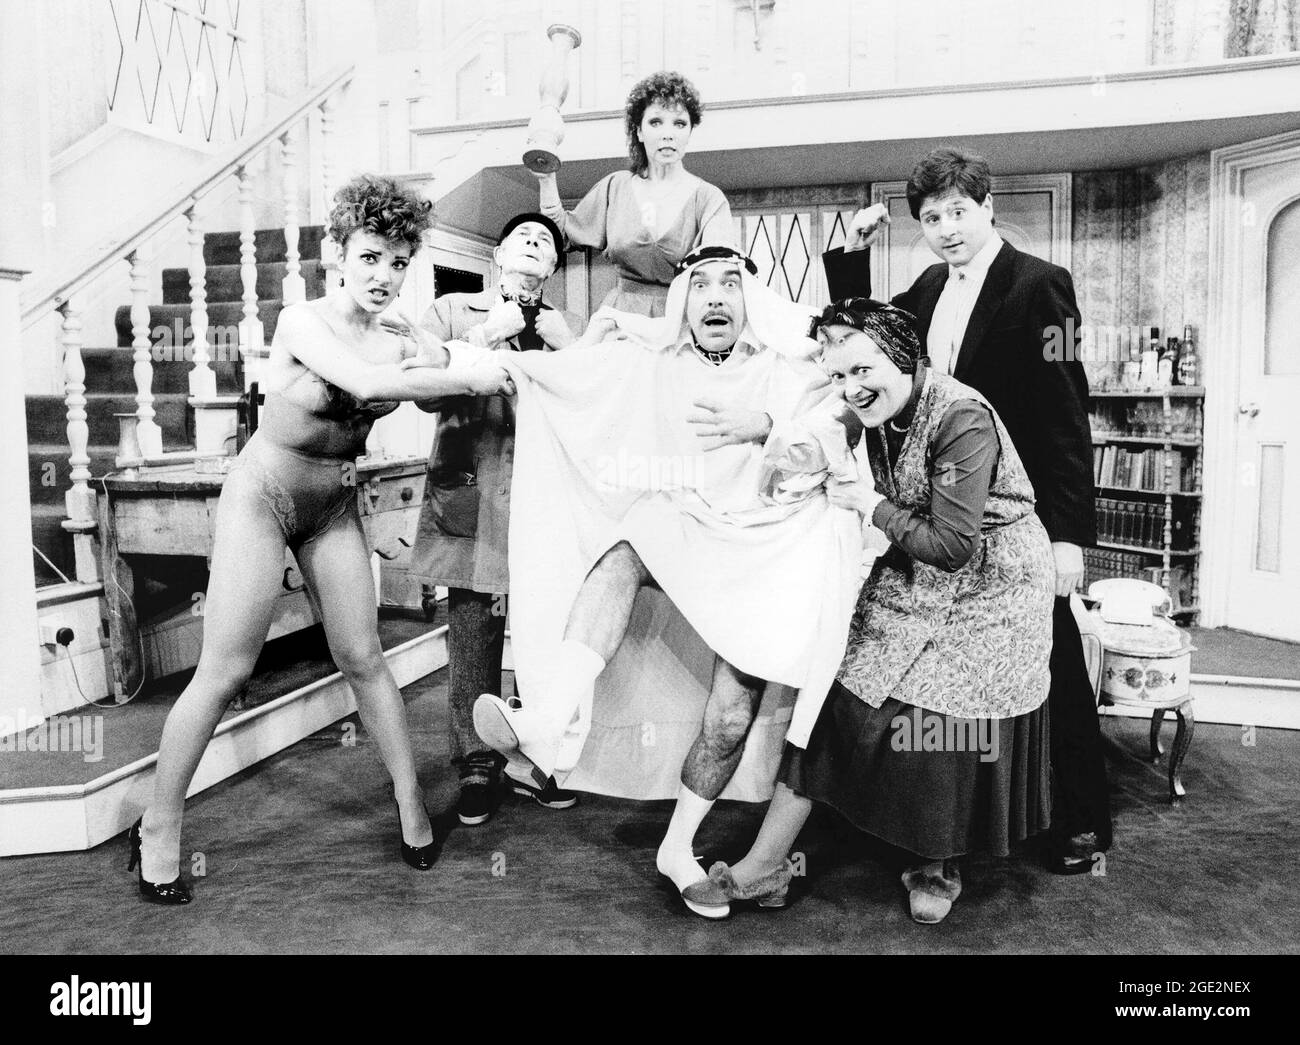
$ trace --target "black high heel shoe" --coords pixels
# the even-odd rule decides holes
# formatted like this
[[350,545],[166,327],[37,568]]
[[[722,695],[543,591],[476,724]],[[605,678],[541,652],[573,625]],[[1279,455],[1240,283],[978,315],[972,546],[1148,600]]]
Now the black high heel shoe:
[[[435,865],[439,852],[439,843],[436,835],[430,843],[424,846],[414,846],[407,844],[402,833],[400,810],[400,806],[398,806],[399,834],[401,841],[401,856],[405,863],[412,868],[421,871],[429,870]],[[394,796],[395,806],[397,804]]]
[[190,903],[192,899],[190,889],[179,875],[171,883],[153,883],[144,879],[141,851],[142,843],[141,833],[142,817],[129,830],[130,857],[127,871],[138,869],[138,880],[140,894],[146,901],[164,905],[182,905]]

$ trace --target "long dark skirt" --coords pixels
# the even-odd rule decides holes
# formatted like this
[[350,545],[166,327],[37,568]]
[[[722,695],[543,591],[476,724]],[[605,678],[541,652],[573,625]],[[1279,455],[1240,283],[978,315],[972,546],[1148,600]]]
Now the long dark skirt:
[[930,861],[977,852],[1005,856],[1013,844],[1046,829],[1051,819],[1051,794],[1047,705],[1010,719],[958,719],[891,699],[875,710],[836,681],[823,707],[804,751],[787,743],[778,778],[795,792],[836,809],[859,829]]

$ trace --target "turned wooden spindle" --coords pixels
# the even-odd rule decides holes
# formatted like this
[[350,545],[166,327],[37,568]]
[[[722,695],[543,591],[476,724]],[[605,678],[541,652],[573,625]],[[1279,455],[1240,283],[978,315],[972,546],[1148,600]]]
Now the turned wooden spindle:
[[211,361],[207,339],[209,327],[206,286],[206,264],[204,256],[204,234],[202,217],[199,212],[199,200],[195,197],[185,212],[187,223],[187,239],[190,249],[189,272],[190,294],[190,310],[192,365],[188,378],[191,397],[209,398],[216,396],[216,376],[210,365]]
[[286,273],[282,281],[282,299],[285,304],[301,302],[306,300],[305,280],[301,274],[299,243],[299,192],[297,148],[290,131],[286,131],[279,139],[281,145],[285,223],[284,228]]
[[162,452],[162,435],[156,420],[152,387],[152,347],[150,337],[150,258],[145,247],[139,247],[129,255],[131,304],[129,313],[131,324],[133,356],[133,375],[136,387],[136,407],[138,440],[142,453],[147,456],[159,456]]
[[567,97],[569,86],[567,62],[569,53],[581,45],[581,34],[575,29],[565,24],[554,24],[546,30],[552,46],[549,60],[540,82],[539,92],[541,107],[529,122],[527,146],[523,156],[523,164],[535,173],[553,173],[559,170],[561,163],[556,151],[564,136],[564,125],[558,109]]
[[253,383],[260,381],[265,352],[263,327],[258,316],[254,197],[251,175],[246,164],[237,168],[238,194],[240,218],[240,270],[242,290],[242,317],[239,327],[239,345],[243,368],[245,391],[249,391]]

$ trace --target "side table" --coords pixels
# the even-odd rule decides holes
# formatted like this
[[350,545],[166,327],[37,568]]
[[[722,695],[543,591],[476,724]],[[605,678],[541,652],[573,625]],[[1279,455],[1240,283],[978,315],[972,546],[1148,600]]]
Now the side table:
[[1194,735],[1195,720],[1190,685],[1190,659],[1194,648],[1183,632],[1183,646],[1174,652],[1159,655],[1103,644],[1103,660],[1101,676],[1101,704],[1148,708],[1152,713],[1149,736],[1151,761],[1158,766],[1162,753],[1159,734],[1166,712],[1173,711],[1178,721],[1168,765],[1169,797],[1171,804],[1178,804],[1186,792],[1179,773]]

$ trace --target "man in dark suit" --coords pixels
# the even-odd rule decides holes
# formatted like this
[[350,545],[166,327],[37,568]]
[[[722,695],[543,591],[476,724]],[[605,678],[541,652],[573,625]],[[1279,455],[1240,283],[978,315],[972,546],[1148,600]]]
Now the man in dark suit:
[[[1051,539],[1057,568],[1049,707],[1054,809],[1048,864],[1061,874],[1089,871],[1093,852],[1106,850],[1112,841],[1109,795],[1094,699],[1068,597],[1083,579],[1082,548],[1096,543],[1087,379],[1077,353],[1081,320],[1068,270],[1013,248],[995,229],[989,167],[981,157],[946,147],[931,152],[915,166],[907,185],[908,205],[940,263],[927,268],[892,304],[914,314],[932,366],[981,391],[1000,415],[1026,468],[1036,494],[1036,510]],[[823,255],[832,300],[870,293],[869,245],[889,218],[883,205],[860,211],[850,226],[847,246]]]

